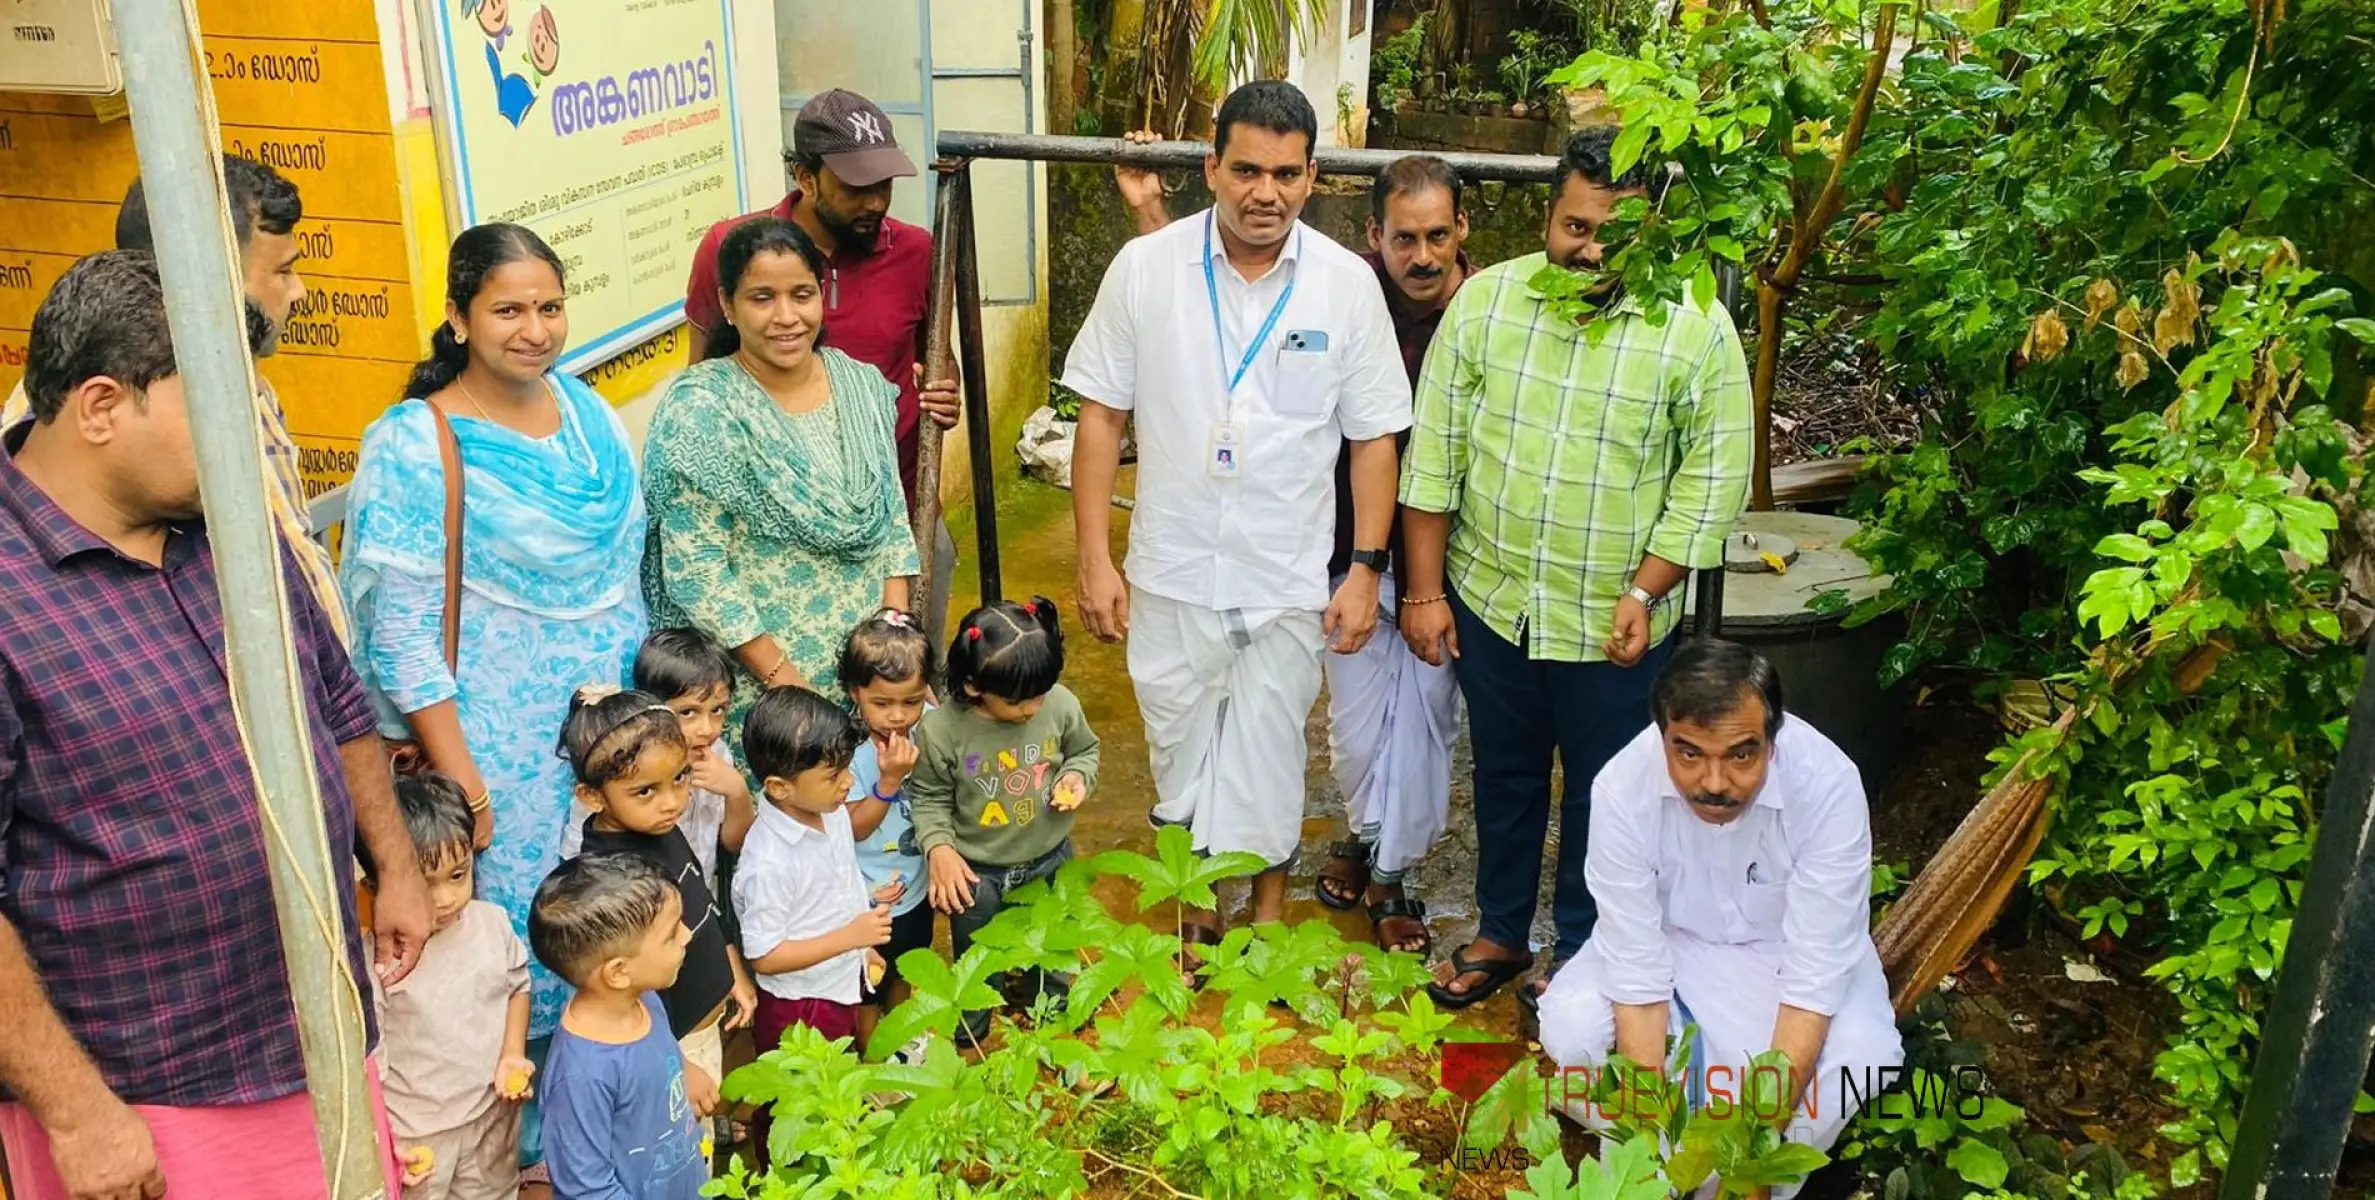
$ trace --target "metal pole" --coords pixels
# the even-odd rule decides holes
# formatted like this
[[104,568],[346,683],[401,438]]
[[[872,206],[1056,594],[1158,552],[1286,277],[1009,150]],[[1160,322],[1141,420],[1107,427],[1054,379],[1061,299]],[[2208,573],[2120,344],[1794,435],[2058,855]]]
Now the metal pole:
[[[956,250],[953,227],[959,188],[956,176],[962,165],[943,160],[932,166],[937,175],[933,241],[932,274],[928,293],[925,366],[927,379],[944,379],[950,376],[949,340]],[[920,610],[940,582],[936,551],[943,508],[940,492],[945,431],[927,415],[918,421],[918,449],[912,529],[919,553],[920,570],[911,606]],[[928,641],[940,646],[947,615],[944,611],[920,611]],[[983,381],[968,377],[959,384],[968,393],[983,387]]]
[[2322,1198],[2330,1194],[2375,1040],[2375,671],[2363,676],[2348,719],[2347,736],[2321,814],[2312,861],[2288,940],[2220,1194],[2223,1200]]
[[998,546],[994,478],[997,462],[991,443],[989,391],[982,320],[982,303],[970,163],[960,163],[955,171],[957,246],[955,269],[956,305],[965,388],[966,420],[975,511],[979,578],[983,604],[992,604],[1002,599],[1002,570]]
[[270,518],[235,241],[227,210],[212,92],[197,74],[198,22],[187,0],[114,0],[115,23],[134,134],[190,424],[222,605],[231,698],[258,789],[269,871],[323,1160],[333,1200],[360,1200],[385,1194],[364,1079],[364,1029],[359,982],[350,977],[339,895],[353,886],[351,860],[329,849],[290,623],[280,546]]
[[1695,616],[1694,635],[1700,638],[1713,638],[1721,636],[1725,568],[1720,563],[1717,567],[1696,571],[1694,607]]
[[[1211,148],[1206,142],[1166,141],[1138,144],[1123,139],[944,130],[938,134],[937,149],[941,157],[1106,164],[1126,163],[1151,169],[1186,169],[1200,167]],[[1559,159],[1547,156],[1448,152],[1437,155],[1462,177],[1470,180],[1549,183],[1557,176]],[[1409,155],[1409,151],[1321,148],[1315,155],[1320,174],[1374,176],[1391,163]]]

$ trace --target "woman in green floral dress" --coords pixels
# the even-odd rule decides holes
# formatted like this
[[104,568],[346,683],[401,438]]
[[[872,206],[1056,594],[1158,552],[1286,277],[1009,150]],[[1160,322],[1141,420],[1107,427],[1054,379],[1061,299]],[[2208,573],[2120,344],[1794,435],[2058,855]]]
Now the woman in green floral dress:
[[738,746],[741,716],[766,686],[802,685],[841,701],[836,662],[848,631],[884,606],[905,609],[919,563],[900,487],[894,437],[895,389],[876,369],[822,346],[824,257],[805,233],[789,221],[769,217],[745,222],[728,235],[719,252],[719,273],[729,327],[710,342],[712,357],[681,374],[657,408],[647,434],[644,482],[651,526],[643,580],[655,627],[696,625],[730,648],[747,673],[737,690],[727,734]]

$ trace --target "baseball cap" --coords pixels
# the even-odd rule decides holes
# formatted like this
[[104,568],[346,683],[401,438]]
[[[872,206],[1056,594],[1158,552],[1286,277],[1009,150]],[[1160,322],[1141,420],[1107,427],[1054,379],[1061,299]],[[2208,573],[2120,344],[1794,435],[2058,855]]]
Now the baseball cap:
[[916,166],[897,145],[889,119],[877,105],[857,93],[835,88],[814,96],[797,112],[793,132],[793,147],[796,154],[817,156],[843,182],[854,187],[869,187],[888,179],[916,176]]

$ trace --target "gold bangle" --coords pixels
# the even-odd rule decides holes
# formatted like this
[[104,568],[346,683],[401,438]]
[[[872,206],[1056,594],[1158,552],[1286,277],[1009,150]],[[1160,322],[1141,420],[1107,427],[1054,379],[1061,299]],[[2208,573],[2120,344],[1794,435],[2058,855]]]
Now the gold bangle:
[[777,676],[791,663],[787,654],[780,658],[777,662],[762,679],[762,687],[773,687]]
[[1399,599],[1399,604],[1406,607],[1417,606],[1426,606],[1441,603],[1447,600],[1447,594],[1438,594],[1431,597],[1413,599],[1405,597]]
[[467,807],[474,814],[486,812],[491,808],[491,793],[482,791],[479,795],[467,801]]

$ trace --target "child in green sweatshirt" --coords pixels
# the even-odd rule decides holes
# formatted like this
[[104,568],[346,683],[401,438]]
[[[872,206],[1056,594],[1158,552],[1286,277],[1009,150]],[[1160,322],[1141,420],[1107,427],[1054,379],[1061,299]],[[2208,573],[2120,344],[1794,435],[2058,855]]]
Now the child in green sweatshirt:
[[[1026,604],[1007,602],[976,608],[959,623],[947,654],[947,703],[925,715],[914,733],[918,761],[906,780],[913,830],[926,861],[930,902],[948,916],[953,953],[962,958],[976,934],[996,916],[1008,892],[1052,875],[1072,857],[1072,813],[1094,791],[1099,763],[1099,742],[1074,695],[1059,682],[1063,664],[1063,639],[1054,602],[1037,596]],[[965,1028],[977,1043],[986,1029],[986,1013],[969,1013]]]

